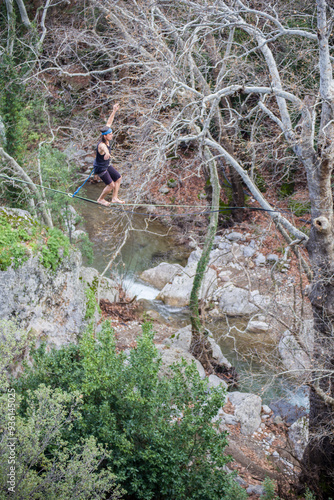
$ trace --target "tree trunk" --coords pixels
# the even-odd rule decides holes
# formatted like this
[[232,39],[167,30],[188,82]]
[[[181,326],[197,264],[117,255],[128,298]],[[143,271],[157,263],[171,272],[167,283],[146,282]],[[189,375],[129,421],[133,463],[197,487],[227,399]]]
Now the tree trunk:
[[204,330],[199,313],[199,294],[209,259],[210,253],[217,228],[218,221],[220,192],[220,188],[217,170],[216,163],[209,149],[205,146],[204,153],[205,160],[208,162],[210,173],[210,179],[212,187],[212,200],[210,217],[210,221],[207,232],[202,253],[198,263],[191,293],[190,298],[190,317],[192,328],[192,337],[190,350],[199,361],[201,362],[208,373],[213,373],[213,368],[210,359],[210,354],[211,348],[209,343],[206,338]]
[[333,248],[334,236],[334,226],[323,216],[313,219],[313,225],[309,241],[307,246],[311,260],[314,276],[310,296],[313,312],[315,337],[314,341],[313,364],[314,369],[311,383],[309,424],[310,428],[310,439],[303,458],[303,464],[302,483],[307,484],[315,491],[318,499],[328,499],[334,497],[334,386],[333,382],[334,366],[334,252]]

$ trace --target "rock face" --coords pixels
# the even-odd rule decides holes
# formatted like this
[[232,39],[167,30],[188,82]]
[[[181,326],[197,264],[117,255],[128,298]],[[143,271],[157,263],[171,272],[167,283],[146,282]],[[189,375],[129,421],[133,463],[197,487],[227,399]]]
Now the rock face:
[[37,337],[41,337],[58,346],[64,343],[75,340],[76,336],[85,324],[86,303],[85,288],[79,279],[81,263],[81,254],[72,251],[55,273],[42,266],[37,256],[32,257],[16,270],[10,268],[5,271],[0,272],[0,286],[1,290],[0,301],[0,318],[5,319],[14,319],[18,321],[20,326],[28,330],[32,329]]
[[181,265],[175,264],[169,264],[164,262],[153,268],[146,270],[140,275],[140,279],[150,284],[159,290],[161,290],[170,282],[171,282],[178,273],[182,273],[183,269]]
[[[32,331],[37,339],[45,340],[49,343],[56,346],[75,341],[78,335],[87,325],[86,313],[88,301],[92,300],[87,296],[87,290],[92,290],[96,295],[99,274],[96,270],[82,267],[82,260],[80,252],[71,250],[69,254],[61,263],[55,271],[45,268],[41,263],[38,255],[33,255],[16,269],[10,267],[4,271],[0,271],[0,319],[16,320],[21,328]],[[113,281],[104,278],[99,288],[99,296],[112,302],[118,299],[118,293],[116,285]],[[21,210],[15,210],[16,219],[31,220],[30,214]]]

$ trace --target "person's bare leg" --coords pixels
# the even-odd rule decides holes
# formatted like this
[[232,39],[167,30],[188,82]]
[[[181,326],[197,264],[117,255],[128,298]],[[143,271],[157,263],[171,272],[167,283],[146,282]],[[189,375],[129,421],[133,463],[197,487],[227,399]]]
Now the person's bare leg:
[[122,178],[121,176],[115,183],[114,181],[114,190],[112,198],[112,203],[124,203],[124,201],[119,199],[118,197],[118,193]]
[[111,204],[105,200],[105,196],[111,192],[115,183],[113,181],[112,183],[106,186],[105,187],[102,192],[100,196],[97,201],[100,204],[105,206],[109,206]]

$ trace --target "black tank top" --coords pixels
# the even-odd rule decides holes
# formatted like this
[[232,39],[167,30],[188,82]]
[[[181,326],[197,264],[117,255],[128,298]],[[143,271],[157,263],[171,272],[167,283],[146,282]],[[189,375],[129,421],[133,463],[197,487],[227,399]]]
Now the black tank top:
[[[98,150],[98,148],[102,141],[101,141],[97,144],[96,151],[96,157],[94,161],[93,165],[95,168],[95,173],[100,173],[104,171],[109,167],[110,163],[110,159],[106,160],[104,159],[104,155],[101,155]],[[111,153],[111,145],[107,146],[110,155]]]

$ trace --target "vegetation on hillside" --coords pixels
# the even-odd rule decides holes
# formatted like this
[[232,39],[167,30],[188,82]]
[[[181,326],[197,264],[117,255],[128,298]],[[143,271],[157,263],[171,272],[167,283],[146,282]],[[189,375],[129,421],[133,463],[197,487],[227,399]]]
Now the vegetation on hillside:
[[[114,494],[111,498],[118,498],[114,486],[115,482],[127,491],[126,498],[140,499],[244,500],[248,496],[223,468],[230,458],[225,456],[226,432],[220,433],[212,420],[224,402],[226,392],[221,388],[208,389],[207,381],[201,380],[195,366],[182,363],[173,367],[171,378],[159,376],[160,363],[158,352],[153,343],[153,333],[150,325],[146,324],[137,347],[131,350],[129,356],[116,351],[113,332],[106,321],[96,340],[88,330],[77,345],[68,345],[48,353],[43,346],[31,352],[35,363],[19,377],[8,381],[3,389],[2,408],[4,419],[6,400],[4,392],[8,386],[15,390],[16,400],[17,491],[23,498],[50,499],[56,495],[60,498],[102,498],[103,491]],[[0,476],[2,496],[6,490],[6,468],[8,455],[6,451],[7,431],[2,429]],[[11,360],[7,358],[6,367],[10,366]]]

